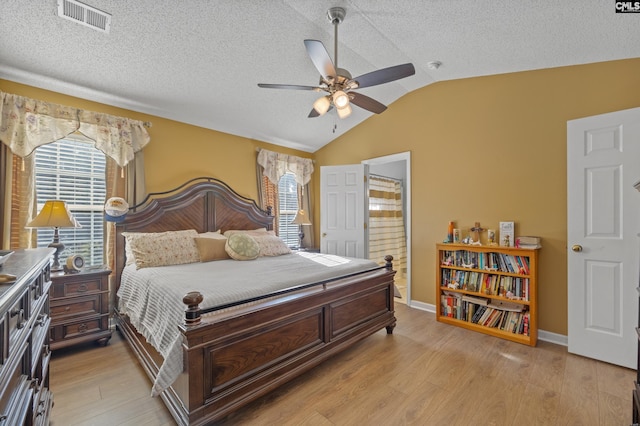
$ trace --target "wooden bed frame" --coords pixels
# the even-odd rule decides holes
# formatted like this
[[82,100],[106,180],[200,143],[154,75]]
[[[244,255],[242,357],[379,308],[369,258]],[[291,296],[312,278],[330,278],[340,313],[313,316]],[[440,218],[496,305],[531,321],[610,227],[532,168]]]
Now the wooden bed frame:
[[[185,320],[183,324],[176,324],[183,336],[184,370],[171,387],[161,393],[161,397],[179,425],[204,425],[223,418],[235,410],[276,388],[364,338],[384,328],[391,334],[396,323],[394,312],[394,272],[388,255],[386,267],[294,289],[279,295],[204,316],[198,304],[202,300],[199,293],[185,294]],[[211,178],[196,178],[169,192],[149,195],[141,208],[131,209],[124,221],[116,224],[116,290],[125,264],[124,238],[122,232],[159,232],[171,230],[194,229],[200,232],[234,229],[272,228],[274,218],[263,211],[251,200],[239,195],[221,181]],[[117,327],[129,343],[150,378],[154,382],[163,358],[131,325],[126,316],[118,311],[117,302],[114,312]]]

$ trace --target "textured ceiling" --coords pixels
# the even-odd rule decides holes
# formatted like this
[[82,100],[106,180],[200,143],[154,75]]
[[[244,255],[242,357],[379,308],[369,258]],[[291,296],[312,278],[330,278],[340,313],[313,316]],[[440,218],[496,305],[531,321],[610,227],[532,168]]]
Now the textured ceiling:
[[[339,29],[338,65],[356,75],[411,61],[417,70],[414,76],[359,91],[388,105],[407,93],[437,81],[621,59],[640,57],[640,14],[615,14],[615,1],[597,0],[534,1],[478,0],[398,0],[394,1],[242,0],[85,0],[89,5],[112,14],[110,34],[99,32],[56,16],[57,0],[3,0],[0,6],[0,77],[5,79],[266,142],[313,152],[368,118],[372,114],[354,106],[352,115],[341,121],[333,111],[320,118],[306,118],[318,93],[306,91],[259,89],[257,83],[317,85],[319,76],[304,48],[303,39],[321,39],[333,59],[334,30],[327,17],[328,7],[341,6],[348,11]],[[444,63],[437,71],[427,67],[432,60]]]

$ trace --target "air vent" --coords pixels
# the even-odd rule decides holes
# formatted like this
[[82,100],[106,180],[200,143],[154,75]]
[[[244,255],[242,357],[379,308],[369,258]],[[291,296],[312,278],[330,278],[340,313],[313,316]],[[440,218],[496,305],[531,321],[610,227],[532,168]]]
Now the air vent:
[[109,33],[110,29],[111,15],[95,8],[74,0],[58,0],[58,16],[75,22],[101,32]]

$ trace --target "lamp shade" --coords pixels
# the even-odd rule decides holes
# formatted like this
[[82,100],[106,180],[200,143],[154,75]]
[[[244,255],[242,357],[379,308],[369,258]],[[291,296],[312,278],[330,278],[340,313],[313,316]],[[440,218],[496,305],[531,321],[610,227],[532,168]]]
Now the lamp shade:
[[352,110],[350,105],[348,104],[344,107],[336,110],[340,119],[346,118],[347,117],[351,114]]
[[70,213],[65,202],[61,200],[47,200],[38,215],[25,226],[29,228],[77,228],[81,226]]
[[339,90],[333,93],[333,102],[337,109],[342,109],[348,106],[349,104],[349,98],[347,94],[343,91]]
[[324,97],[319,98],[314,102],[313,106],[317,113],[321,116],[325,114],[328,110],[331,104],[330,99],[326,96],[322,96]]
[[300,209],[291,223],[293,224],[304,225],[312,225],[307,216],[305,211],[302,209]]

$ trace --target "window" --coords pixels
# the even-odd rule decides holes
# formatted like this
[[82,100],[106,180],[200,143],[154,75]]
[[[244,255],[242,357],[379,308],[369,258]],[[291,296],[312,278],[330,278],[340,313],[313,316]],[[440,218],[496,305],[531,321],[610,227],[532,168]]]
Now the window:
[[298,210],[298,187],[293,173],[287,173],[280,178],[278,186],[279,210],[278,226],[279,236],[289,247],[296,248],[299,246],[299,226],[291,223],[294,219]]
[[[83,256],[87,265],[104,263],[103,255],[104,251],[103,234],[104,230],[103,211],[106,195],[106,180],[105,176],[106,164],[105,155],[90,143],[73,139],[65,139],[38,147],[35,152],[36,198],[38,212],[46,200],[57,199],[65,201],[69,209],[76,219],[81,224],[82,228],[61,228],[59,232],[61,242],[66,246],[60,257],[61,261],[72,254],[77,254]],[[46,247],[53,239],[53,229],[41,229],[37,231],[37,247]]]

